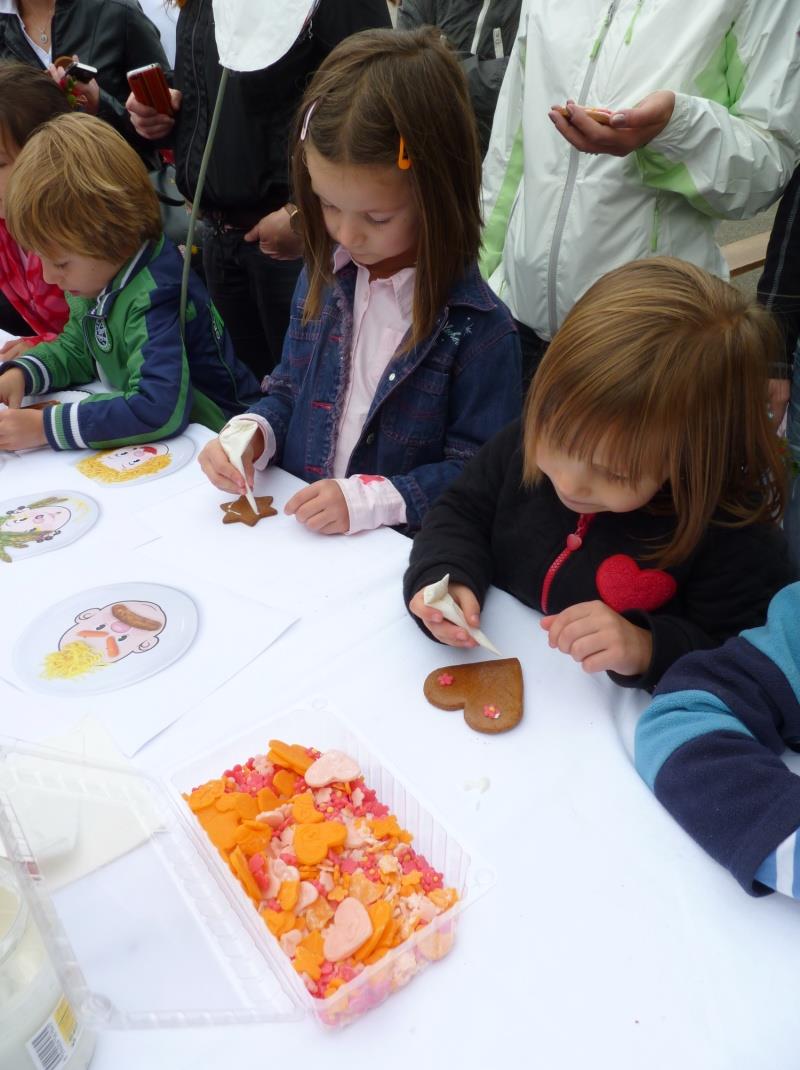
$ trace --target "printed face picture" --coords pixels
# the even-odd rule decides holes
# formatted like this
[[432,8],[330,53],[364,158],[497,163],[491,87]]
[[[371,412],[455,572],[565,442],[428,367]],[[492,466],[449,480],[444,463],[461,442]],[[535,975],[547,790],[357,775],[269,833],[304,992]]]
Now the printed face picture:
[[100,485],[110,487],[144,483],[171,473],[185,466],[194,456],[194,443],[185,435],[165,442],[125,446],[92,454],[75,462],[75,466],[80,473]]
[[31,624],[17,642],[14,652],[15,669],[24,685],[39,691],[76,695],[94,694],[132,685],[161,671],[181,657],[191,644],[197,631],[198,617],[192,598],[177,589],[157,584],[127,583],[81,592],[50,609]]
[[44,494],[30,495],[0,502],[0,564],[9,564],[53,550],[62,548],[82,537],[95,523],[99,514],[99,507],[91,497],[71,491],[50,491]]

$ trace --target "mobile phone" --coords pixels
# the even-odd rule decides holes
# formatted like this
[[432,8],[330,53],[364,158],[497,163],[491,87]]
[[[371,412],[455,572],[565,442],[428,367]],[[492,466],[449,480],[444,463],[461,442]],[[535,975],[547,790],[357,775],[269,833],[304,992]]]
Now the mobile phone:
[[[610,109],[595,107],[585,107],[584,110],[588,116],[601,125],[610,125],[610,120],[613,113]],[[570,117],[568,109],[564,106],[555,106],[555,110],[568,119]]]
[[63,69],[66,76],[71,76],[77,81],[86,84],[97,77],[98,71],[96,67],[81,62],[70,56],[62,56],[54,61],[54,65]]
[[171,103],[169,87],[163,71],[158,63],[152,63],[130,71],[127,75],[127,79],[134,96],[139,102],[154,108],[158,113],[172,117],[174,113]]

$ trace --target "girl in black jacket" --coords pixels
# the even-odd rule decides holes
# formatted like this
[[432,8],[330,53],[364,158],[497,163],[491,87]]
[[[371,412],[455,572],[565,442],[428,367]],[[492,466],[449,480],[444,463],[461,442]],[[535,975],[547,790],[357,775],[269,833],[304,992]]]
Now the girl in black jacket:
[[767,407],[767,373],[781,346],[780,335],[768,314],[747,302],[734,288],[685,262],[663,258],[631,263],[602,277],[573,308],[551,345],[531,388],[523,424],[513,424],[487,444],[428,514],[413,547],[404,587],[409,608],[438,640],[458,647],[475,646],[468,633],[423,603],[423,588],[449,572],[452,595],[475,627],[486,590],[492,582],[543,613],[550,644],[579,661],[587,672],[608,671],[620,684],[652,688],[669,665],[687,651],[714,646],[744,628],[762,624],[771,595],[793,578],[777,522],[784,504],[785,469]]

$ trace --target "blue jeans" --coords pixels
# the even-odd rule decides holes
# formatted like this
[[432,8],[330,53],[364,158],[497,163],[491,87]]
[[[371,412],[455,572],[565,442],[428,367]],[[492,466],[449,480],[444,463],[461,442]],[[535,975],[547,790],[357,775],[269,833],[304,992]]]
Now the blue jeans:
[[[787,437],[791,459],[794,465],[800,465],[800,344],[795,351],[790,398],[787,415]],[[789,498],[783,524],[789,547],[790,556],[795,569],[800,571],[800,476],[796,476],[790,480]]]

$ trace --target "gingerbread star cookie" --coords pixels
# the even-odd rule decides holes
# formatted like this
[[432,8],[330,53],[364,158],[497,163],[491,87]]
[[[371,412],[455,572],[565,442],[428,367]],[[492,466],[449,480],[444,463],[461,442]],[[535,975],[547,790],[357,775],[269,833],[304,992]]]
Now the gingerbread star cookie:
[[272,507],[273,496],[255,497],[258,512],[254,511],[244,495],[231,502],[223,503],[220,507],[224,514],[223,519],[223,524],[241,523],[251,527],[255,526],[260,520],[277,514],[277,510]]
[[424,683],[424,694],[430,703],[443,710],[464,710],[464,718],[469,727],[478,732],[495,734],[509,730],[518,724],[523,714],[523,678],[519,660],[514,658],[452,665],[437,669],[429,674]]

